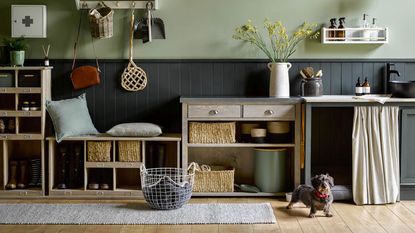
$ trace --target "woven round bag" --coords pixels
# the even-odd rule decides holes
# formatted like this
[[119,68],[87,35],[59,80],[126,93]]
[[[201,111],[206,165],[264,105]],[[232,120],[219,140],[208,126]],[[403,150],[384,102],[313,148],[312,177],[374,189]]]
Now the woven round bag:
[[134,10],[132,10],[131,19],[130,41],[130,50],[129,63],[127,67],[125,68],[121,77],[121,85],[125,90],[130,91],[138,91],[142,90],[146,87],[147,83],[147,76],[145,71],[141,68],[136,65],[133,60],[133,43],[134,21]]

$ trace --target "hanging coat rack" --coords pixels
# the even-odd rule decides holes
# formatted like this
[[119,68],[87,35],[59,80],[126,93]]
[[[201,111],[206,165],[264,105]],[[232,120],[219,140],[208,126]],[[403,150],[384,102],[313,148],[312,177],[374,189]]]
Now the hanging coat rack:
[[[126,1],[91,1],[75,0],[75,3],[78,10],[83,9],[90,9],[96,7],[100,2],[104,2],[107,6],[113,9],[146,9],[146,4],[150,1],[146,0]],[[151,0],[151,2],[153,2],[154,9],[158,9],[159,7],[159,0]]]

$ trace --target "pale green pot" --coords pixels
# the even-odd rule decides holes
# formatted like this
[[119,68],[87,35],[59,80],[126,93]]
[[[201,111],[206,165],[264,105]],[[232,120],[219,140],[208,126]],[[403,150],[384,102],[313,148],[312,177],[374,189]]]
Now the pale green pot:
[[22,66],[24,65],[25,57],[25,51],[10,51],[10,60],[11,66]]

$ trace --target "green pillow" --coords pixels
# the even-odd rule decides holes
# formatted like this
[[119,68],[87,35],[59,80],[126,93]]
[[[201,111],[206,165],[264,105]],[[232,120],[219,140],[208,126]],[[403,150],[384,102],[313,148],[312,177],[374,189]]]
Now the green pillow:
[[96,134],[100,133],[96,129],[92,122],[88,109],[85,94],[83,94],[78,97],[71,99],[62,100],[58,101],[46,101],[46,108],[52,120],[53,125],[56,133],[56,139],[59,144],[62,140],[66,137],[86,135]]

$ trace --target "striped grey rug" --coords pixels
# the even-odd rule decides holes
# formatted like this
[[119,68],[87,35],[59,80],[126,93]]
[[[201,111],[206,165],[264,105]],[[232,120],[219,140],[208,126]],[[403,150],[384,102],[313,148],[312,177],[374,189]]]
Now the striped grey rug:
[[0,224],[93,224],[109,224],[113,225],[136,224],[271,224],[276,222],[271,205],[267,203],[229,204],[211,203],[213,204],[188,204],[178,210],[159,211],[151,209],[145,204],[0,204]]

